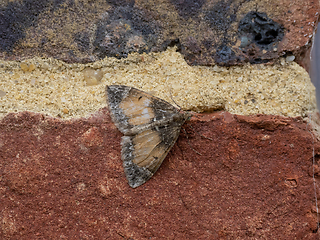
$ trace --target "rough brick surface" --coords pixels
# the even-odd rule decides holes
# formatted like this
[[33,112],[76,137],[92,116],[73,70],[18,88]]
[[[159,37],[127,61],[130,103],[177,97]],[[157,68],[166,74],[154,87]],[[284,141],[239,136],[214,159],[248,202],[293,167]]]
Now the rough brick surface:
[[[313,145],[313,137],[306,129],[306,124],[300,119],[266,115],[246,117],[222,112],[194,117],[185,127],[189,141],[183,131],[175,145],[156,174],[145,184],[135,190],[129,187],[124,176],[120,154],[120,134],[111,121],[107,111],[103,109],[91,117],[66,121],[27,112],[8,115],[0,121],[0,239],[215,239],[319,239],[315,209],[314,192],[312,173],[312,148],[315,147],[315,152],[320,154],[320,146],[318,142]],[[319,184],[319,155],[316,155],[315,176]],[[212,138],[211,141],[199,135]],[[198,155],[195,150],[203,155]]]

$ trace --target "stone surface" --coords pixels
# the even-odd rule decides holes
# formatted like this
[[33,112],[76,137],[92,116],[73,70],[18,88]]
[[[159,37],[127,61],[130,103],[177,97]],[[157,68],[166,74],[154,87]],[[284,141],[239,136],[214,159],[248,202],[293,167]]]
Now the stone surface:
[[310,46],[313,33],[318,18],[319,8],[319,2],[310,0],[301,1],[297,0],[229,1],[213,0],[151,1],[147,0],[137,1],[128,0],[114,1],[99,0],[95,1],[50,0],[46,1],[27,0],[21,1],[4,0],[0,4],[0,59],[22,59],[36,57],[52,57],[69,62],[93,62],[106,57],[126,58],[130,52],[152,52],[163,51],[169,46],[177,45],[188,63],[194,65],[230,65],[247,63],[265,63],[287,54],[293,54],[300,58]]
[[[268,115],[246,116],[232,115],[226,112],[194,116],[189,125],[184,124],[188,137],[182,132],[177,142],[154,177],[141,187],[133,189],[128,186],[123,171],[120,156],[120,141],[121,135],[111,121],[106,109],[102,109],[90,117],[70,120],[63,120],[27,112],[9,114],[0,120],[0,239],[160,239],[319,239],[312,173],[312,153],[314,148],[316,155],[314,168],[316,184],[319,184],[319,162],[320,146],[307,129],[307,124],[300,118],[289,118]],[[199,135],[212,138],[211,141]],[[203,154],[198,155],[193,149]]]

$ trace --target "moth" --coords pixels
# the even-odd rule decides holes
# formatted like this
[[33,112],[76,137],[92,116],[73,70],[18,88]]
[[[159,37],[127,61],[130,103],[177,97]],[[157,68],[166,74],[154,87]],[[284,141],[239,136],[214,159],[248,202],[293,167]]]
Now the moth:
[[129,184],[133,189],[143,184],[151,178],[160,166],[170,150],[175,143],[180,133],[180,129],[184,122],[190,119],[192,115],[188,112],[182,112],[169,103],[161,99],[142,91],[132,87],[121,85],[111,85],[106,87],[107,102],[112,120],[116,126],[124,135],[121,142],[122,150],[121,155],[123,162],[124,171]]

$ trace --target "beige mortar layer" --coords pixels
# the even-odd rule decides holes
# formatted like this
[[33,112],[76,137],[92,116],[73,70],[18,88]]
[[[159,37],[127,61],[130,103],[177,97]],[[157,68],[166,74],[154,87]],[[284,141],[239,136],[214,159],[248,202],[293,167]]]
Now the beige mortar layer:
[[[0,118],[9,112],[30,111],[44,113],[55,117],[70,118],[87,116],[106,106],[105,93],[105,86],[109,84],[122,84],[139,88],[172,103],[172,99],[185,110],[202,111],[213,111],[219,109],[223,109],[231,113],[246,115],[262,113],[289,116],[304,116],[315,109],[315,89],[311,82],[308,74],[304,69],[294,62],[288,62],[281,60],[279,64],[269,65],[249,65],[238,67],[218,67],[188,66],[181,55],[172,48],[164,52],[147,54],[132,54],[126,59],[106,58],[98,62],[87,64],[69,64],[53,59],[46,59],[36,58],[27,60],[23,63],[12,61],[0,61]],[[84,76],[84,69],[89,67],[103,71],[103,77],[98,85],[87,86]]]

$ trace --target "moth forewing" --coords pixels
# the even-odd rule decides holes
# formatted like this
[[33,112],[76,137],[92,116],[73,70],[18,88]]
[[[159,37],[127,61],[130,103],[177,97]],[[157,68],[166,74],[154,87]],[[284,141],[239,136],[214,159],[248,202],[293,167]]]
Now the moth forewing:
[[157,170],[178,138],[182,124],[192,116],[189,112],[181,112],[169,103],[161,99],[135,88],[122,85],[111,85],[106,88],[108,106],[112,119],[117,127],[125,136],[122,137],[122,157],[125,174],[130,186],[134,188],[141,185],[150,179]]

